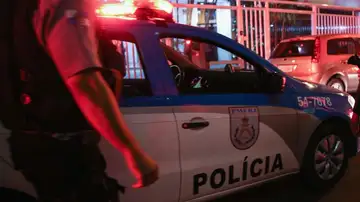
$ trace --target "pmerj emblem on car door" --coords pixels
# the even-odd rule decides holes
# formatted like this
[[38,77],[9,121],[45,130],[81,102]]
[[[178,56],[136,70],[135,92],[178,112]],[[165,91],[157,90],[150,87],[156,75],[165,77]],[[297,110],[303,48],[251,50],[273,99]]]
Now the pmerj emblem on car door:
[[230,138],[232,143],[234,147],[238,149],[243,150],[247,149],[253,146],[256,142],[258,138],[259,134],[259,113],[257,107],[235,107],[229,108],[230,118]]

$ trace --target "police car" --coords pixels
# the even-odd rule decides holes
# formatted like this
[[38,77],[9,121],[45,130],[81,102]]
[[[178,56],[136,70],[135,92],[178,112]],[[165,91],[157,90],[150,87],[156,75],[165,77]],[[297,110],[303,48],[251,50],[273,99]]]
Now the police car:
[[[168,15],[172,5],[158,3],[157,7],[136,7],[132,5],[106,4],[98,8],[99,23],[104,33],[113,40],[126,59],[127,74],[125,78],[123,94],[119,104],[127,123],[146,152],[160,165],[160,179],[149,187],[138,189],[127,188],[124,194],[120,193],[121,201],[147,202],[204,201],[292,174],[301,173],[303,181],[315,188],[327,188],[338,182],[347,169],[348,159],[357,154],[357,138],[351,128],[351,120],[353,116],[354,98],[343,92],[314,83],[297,80],[287,75],[270,63],[231,39],[217,33],[200,28],[175,23]],[[15,190],[35,197],[34,188],[13,168],[6,140],[8,133],[3,131],[0,136],[0,162],[1,170],[0,187]],[[107,172],[125,187],[130,187],[135,181],[126,166],[120,153],[104,140],[101,144],[101,148],[107,161]]]

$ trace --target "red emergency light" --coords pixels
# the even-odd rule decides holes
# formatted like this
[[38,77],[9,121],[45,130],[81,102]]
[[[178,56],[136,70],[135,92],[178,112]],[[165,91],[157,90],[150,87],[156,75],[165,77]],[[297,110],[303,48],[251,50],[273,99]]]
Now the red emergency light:
[[168,21],[173,21],[172,15],[173,5],[169,2],[165,0],[127,0],[117,3],[104,3],[100,5],[96,11],[96,15],[103,17],[133,17],[137,19],[143,19],[141,20],[152,19],[162,19]]

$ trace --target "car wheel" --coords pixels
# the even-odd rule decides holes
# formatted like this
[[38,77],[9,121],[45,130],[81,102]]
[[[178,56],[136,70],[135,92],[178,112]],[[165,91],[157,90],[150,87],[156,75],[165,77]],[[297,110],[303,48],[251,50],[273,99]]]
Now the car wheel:
[[341,79],[336,78],[332,78],[327,84],[327,86],[329,86],[333,88],[337,89],[341,91],[345,91],[345,87],[344,84]]
[[302,180],[306,183],[307,186],[316,190],[325,190],[333,187],[344,175],[348,167],[349,149],[346,144],[347,130],[342,127],[332,123],[321,125],[315,132],[311,138],[306,149],[300,172]]

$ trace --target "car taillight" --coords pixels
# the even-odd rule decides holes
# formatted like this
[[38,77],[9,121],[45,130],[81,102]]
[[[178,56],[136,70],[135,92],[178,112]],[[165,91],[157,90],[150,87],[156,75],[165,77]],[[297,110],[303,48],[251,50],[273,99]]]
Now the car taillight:
[[312,59],[312,63],[318,63],[320,58],[320,38],[318,37],[316,37],[314,44],[314,53]]

